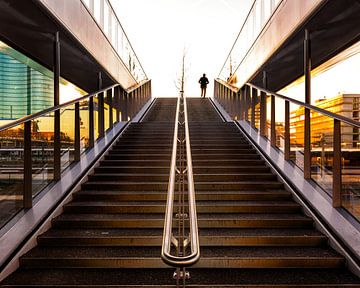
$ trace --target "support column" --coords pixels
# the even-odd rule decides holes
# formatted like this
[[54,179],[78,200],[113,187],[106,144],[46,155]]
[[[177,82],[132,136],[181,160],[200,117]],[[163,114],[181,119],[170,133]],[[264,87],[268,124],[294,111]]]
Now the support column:
[[[311,126],[310,111],[307,107],[304,110],[305,115],[304,120],[304,179],[311,179]],[[304,65],[305,87],[305,103],[310,104],[311,102],[311,50],[310,33],[306,28],[305,32],[304,47]]]

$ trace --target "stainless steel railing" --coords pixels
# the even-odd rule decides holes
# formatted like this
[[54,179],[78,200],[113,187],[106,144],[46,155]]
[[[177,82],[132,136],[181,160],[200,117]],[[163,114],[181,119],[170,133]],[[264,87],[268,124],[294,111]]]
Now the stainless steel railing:
[[[178,98],[177,103],[172,152],[171,165],[168,188],[167,201],[164,228],[161,257],[164,262],[169,265],[178,268],[174,275],[176,279],[185,279],[189,274],[185,273],[184,267],[190,266],[196,263],[200,257],[199,239],[198,232],[194,185],[191,153],[189,132],[186,99],[182,94]],[[185,210],[185,190],[187,190],[188,204],[188,216]],[[188,220],[190,231],[189,235],[185,235],[187,231],[185,227]],[[174,212],[174,204],[177,200],[178,211]],[[178,233],[176,235],[172,232],[177,228]],[[187,252],[190,244],[190,253]],[[173,219],[175,214],[176,219]],[[177,227],[173,227],[177,224]]]

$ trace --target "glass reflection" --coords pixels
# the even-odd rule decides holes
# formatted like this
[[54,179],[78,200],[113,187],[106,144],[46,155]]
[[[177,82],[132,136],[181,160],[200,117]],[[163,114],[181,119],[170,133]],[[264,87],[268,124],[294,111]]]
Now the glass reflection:
[[24,126],[20,125],[0,132],[0,210],[0,227],[4,225],[10,219],[23,207],[23,178],[24,156]]
[[53,180],[54,151],[54,113],[50,113],[42,117],[40,117],[32,121],[32,163],[33,169],[32,173],[33,177],[32,184],[32,192],[34,196],[38,193]]

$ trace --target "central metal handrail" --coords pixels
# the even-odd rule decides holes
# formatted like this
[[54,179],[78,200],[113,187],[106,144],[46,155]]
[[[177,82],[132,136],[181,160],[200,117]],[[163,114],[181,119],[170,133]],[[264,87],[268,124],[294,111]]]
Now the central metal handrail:
[[[177,103],[173,143],[171,165],[168,188],[166,211],[165,217],[163,238],[161,256],[162,260],[167,264],[177,268],[190,266],[194,264],[199,260],[200,256],[199,239],[198,232],[194,185],[191,153],[188,123],[186,99],[182,94],[178,98]],[[189,215],[190,233],[189,237],[185,239],[180,237],[177,240],[172,233],[173,227],[174,202],[175,198],[176,173],[181,173],[177,166],[177,161],[178,143],[185,141],[186,153],[186,169],[184,169],[187,175],[188,204],[189,208]],[[180,256],[171,254],[171,249],[172,243],[175,247],[179,246],[180,241],[184,241],[181,243],[185,248],[190,242],[191,252],[189,255],[184,255]],[[185,135],[184,139],[179,139],[179,126],[184,125]],[[179,122],[179,116],[182,112],[184,115],[184,122]],[[181,101],[183,101],[183,111],[180,111]]]

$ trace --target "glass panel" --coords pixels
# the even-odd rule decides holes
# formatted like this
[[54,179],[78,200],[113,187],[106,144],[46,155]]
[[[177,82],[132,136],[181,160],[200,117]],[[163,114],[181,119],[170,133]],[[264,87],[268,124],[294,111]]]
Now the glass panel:
[[271,12],[271,3],[272,5],[271,1],[273,0],[265,0],[264,3],[264,21],[266,22],[269,18],[271,14],[272,10]]
[[75,105],[72,105],[60,110],[61,118],[60,126],[61,136],[61,170],[66,169],[74,160],[74,138],[75,130],[74,132],[75,124]]
[[311,176],[314,181],[319,185],[328,193],[332,196],[333,170],[333,118],[328,117],[316,112],[312,111],[311,114]]
[[285,101],[282,99],[276,97],[275,100],[276,113],[275,114],[275,120],[276,140],[276,146],[282,151],[284,151],[285,139]]
[[84,3],[89,9],[90,5],[90,0],[83,0]]
[[104,31],[110,41],[111,41],[111,29],[110,31],[111,25],[110,12],[110,8],[107,2],[105,0],[104,5]]
[[290,104],[290,158],[299,168],[303,170],[304,164],[304,108],[294,104]]
[[102,1],[96,0],[94,2],[94,16],[99,25],[102,26],[101,19],[101,9],[100,2]]
[[85,101],[81,101],[79,107],[80,105],[80,149],[81,153],[85,151],[89,146],[89,100],[83,100]]
[[[22,208],[23,194],[23,176],[24,156],[23,143],[24,137],[23,133],[24,129],[23,125],[22,125],[0,132],[0,207],[0,227],[4,225],[9,220]],[[5,125],[5,121],[0,121],[1,125]]]
[[342,174],[342,205],[352,214],[358,219],[360,220],[360,153],[359,128],[348,125],[349,124],[342,123],[341,130],[341,138]]
[[34,196],[39,192],[53,180],[54,146],[53,147],[54,137],[54,115],[55,114],[51,113],[32,121],[32,146],[33,184],[33,188],[32,190]]

